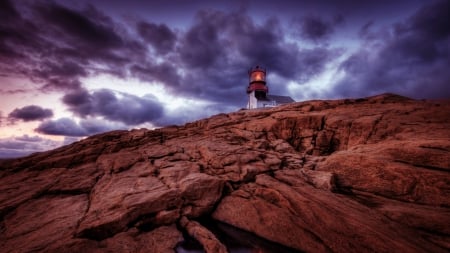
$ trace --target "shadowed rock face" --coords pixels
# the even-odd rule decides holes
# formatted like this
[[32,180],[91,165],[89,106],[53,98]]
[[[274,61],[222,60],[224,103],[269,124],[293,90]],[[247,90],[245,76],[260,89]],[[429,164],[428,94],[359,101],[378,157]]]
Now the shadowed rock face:
[[152,130],[115,131],[90,137],[82,141],[48,152],[35,154],[28,157],[0,162],[0,247],[3,252],[27,252],[31,251],[66,252],[173,252],[185,233],[198,240],[207,252],[227,252],[226,247],[209,230],[194,220],[209,217],[250,232],[269,241],[303,252],[448,252],[450,248],[450,126],[450,101],[417,101],[389,94],[369,98],[328,101],[308,101],[270,109],[248,110],[219,115],[184,125]]

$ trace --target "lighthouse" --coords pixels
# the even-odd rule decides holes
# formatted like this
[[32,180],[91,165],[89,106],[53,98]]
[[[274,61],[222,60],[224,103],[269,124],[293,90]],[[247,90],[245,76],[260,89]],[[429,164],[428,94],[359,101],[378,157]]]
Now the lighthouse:
[[247,93],[249,97],[248,102],[247,108],[250,109],[258,108],[258,101],[260,101],[267,100],[268,88],[266,84],[266,70],[258,66],[257,66],[253,68],[252,68],[248,71],[249,77],[249,85],[247,88]]
[[257,66],[248,70],[249,80],[249,84],[246,91],[248,96],[247,109],[253,109],[267,107],[274,107],[279,105],[284,104],[295,102],[292,98],[287,96],[269,95],[269,91],[268,87],[266,83],[266,69],[259,66]]

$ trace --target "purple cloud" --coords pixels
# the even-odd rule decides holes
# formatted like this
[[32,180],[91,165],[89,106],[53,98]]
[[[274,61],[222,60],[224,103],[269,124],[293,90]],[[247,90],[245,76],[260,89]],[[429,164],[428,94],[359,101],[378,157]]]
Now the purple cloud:
[[[9,32],[0,38],[0,56],[4,62],[8,62],[10,66],[2,66],[3,70],[30,78],[41,86],[41,91],[54,90],[63,90],[69,97],[76,93],[83,92],[83,85],[79,80],[100,73],[108,73],[124,79],[128,74],[144,81],[163,83],[174,95],[207,100],[222,104],[224,108],[231,105],[239,107],[245,98],[246,72],[249,67],[259,64],[269,69],[269,74],[279,75],[278,80],[294,80],[300,82],[306,81],[323,71],[326,63],[337,56],[334,50],[323,47],[308,49],[302,49],[294,43],[288,42],[285,37],[286,30],[275,17],[258,24],[246,11],[230,12],[207,10],[202,10],[197,13],[194,23],[183,31],[176,32],[165,24],[157,24],[141,20],[135,21],[135,26],[125,27],[114,18],[99,11],[96,7],[88,5],[82,8],[75,8],[58,3],[41,1],[35,4],[21,6],[20,10],[28,10],[27,15],[22,15],[8,0],[5,5],[9,11],[7,22],[0,23],[0,28]],[[142,111],[138,111],[133,119],[125,117],[122,112],[110,117],[128,124],[151,120],[141,116]],[[272,92],[286,94],[286,84],[269,83]],[[83,110],[91,110],[88,102],[76,107],[75,111],[81,115],[89,113]],[[112,112],[94,111],[95,115],[113,115]],[[154,118],[159,115],[158,110],[161,106],[153,105]],[[1,55],[3,51],[12,53]],[[74,107],[69,100],[68,106]]]
[[121,122],[128,125],[134,125],[153,121],[163,116],[164,111],[158,100],[155,97],[151,96],[140,97],[124,93],[120,93],[120,97],[115,93],[109,90],[103,89],[90,93],[85,90],[78,90],[65,95],[61,101],[70,107],[68,108],[77,115],[82,117],[93,116],[100,116],[108,120]]
[[121,48],[124,44],[122,38],[114,30],[112,21],[101,14],[94,7],[90,6],[83,12],[68,8],[64,6],[53,3],[47,3],[43,4],[37,4],[33,7],[38,16],[51,26],[51,30],[64,38],[61,39],[74,43],[73,46],[81,47],[84,49],[93,48],[102,49]]
[[39,142],[44,140],[43,138],[36,135],[37,136],[30,136],[26,134],[25,135],[17,137],[15,137],[15,140],[25,142]]
[[22,108],[17,108],[12,111],[8,116],[9,119],[17,120],[30,121],[42,120],[53,116],[53,111],[50,109],[45,109],[41,107],[34,105],[29,105],[31,106],[26,106]]
[[300,18],[296,18],[293,22],[294,26],[298,29],[297,33],[302,37],[306,39],[314,42],[318,42],[322,40],[328,39],[334,31],[334,27],[338,24],[343,22],[343,17],[339,15],[334,18],[334,19],[330,21],[316,15],[307,15]]
[[[180,67],[184,69],[185,75],[180,77],[177,72],[172,72],[172,77],[179,80],[177,86],[166,83],[175,94],[196,97],[220,103],[225,107],[230,105],[241,106],[245,97],[244,87],[247,81],[247,69],[255,65],[262,65],[269,70],[269,75],[276,75],[282,80],[294,80],[300,82],[305,82],[323,71],[327,62],[338,56],[336,50],[323,47],[318,47],[310,49],[301,49],[297,44],[288,42],[284,36],[285,31],[277,18],[267,19],[264,24],[258,24],[244,11],[229,13],[225,12],[208,10],[198,12],[193,26],[180,36],[177,51],[180,63]],[[273,83],[269,77],[270,92],[282,94],[287,94],[285,83]]]
[[156,24],[144,22],[142,21],[137,24],[137,30],[139,34],[144,40],[152,45],[152,47],[156,50],[158,54],[166,54],[174,49],[177,37],[175,33],[168,26],[164,24]]
[[126,75],[124,66],[136,61],[144,61],[147,55],[145,45],[128,34],[124,28],[109,17],[105,15],[92,6],[87,6],[81,10],[72,8],[53,2],[40,1],[30,5],[25,4],[19,9],[27,11],[27,15],[22,15],[10,1],[3,1],[6,19],[2,20],[0,27],[1,32],[0,39],[0,69],[2,73],[12,74],[29,78],[35,83],[39,85],[41,90],[75,90],[81,88],[80,78],[99,73],[107,73],[122,77]]
[[371,40],[367,42],[367,46],[350,56],[340,65],[340,69],[345,75],[329,93],[331,96],[352,97],[366,96],[384,92],[396,93],[416,98],[441,98],[450,97],[450,90],[447,86],[450,82],[450,73],[448,69],[450,65],[450,28],[448,24],[448,10],[450,6],[450,1],[439,1],[425,6],[404,22],[393,25],[391,33],[385,32],[374,33],[367,36],[367,24],[363,27],[364,35]]
[[69,118],[63,118],[56,120],[46,121],[40,124],[35,130],[37,132],[43,134],[53,135],[76,136],[84,136],[88,135],[87,131],[80,126],[74,121]]

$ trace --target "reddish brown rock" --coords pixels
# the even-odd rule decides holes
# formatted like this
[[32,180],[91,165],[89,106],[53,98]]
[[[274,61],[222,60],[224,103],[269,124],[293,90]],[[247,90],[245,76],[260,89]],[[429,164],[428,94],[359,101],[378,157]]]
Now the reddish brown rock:
[[170,226],[162,226],[146,233],[141,233],[136,229],[126,232],[117,234],[113,237],[106,240],[100,243],[100,249],[96,250],[99,252],[104,252],[105,250],[109,252],[133,252],[140,253],[153,252],[170,253],[175,252],[175,246],[183,239],[181,232],[177,230],[176,225]]
[[184,228],[190,236],[196,239],[203,247],[206,253],[226,253],[228,252],[225,246],[218,240],[214,234],[204,227],[197,222],[193,221],[189,221],[185,216],[180,221],[180,226]]
[[30,199],[37,197],[47,190],[51,188],[55,182],[55,179],[63,173],[64,169],[62,168],[57,168],[55,169],[48,169],[42,172],[26,170],[18,173],[7,174],[0,179],[0,215],[3,215],[13,209]]
[[95,239],[104,239],[124,230],[138,220],[138,218],[147,214],[153,214],[167,209],[176,208],[181,206],[181,199],[178,198],[178,191],[175,189],[170,189],[155,177],[146,177],[128,176],[124,173],[119,175],[105,176],[96,184],[91,194],[89,210],[81,222],[78,231],[79,236]]
[[[409,165],[394,159],[390,160],[387,156],[383,155],[385,148],[391,149],[387,143],[385,147],[370,147],[376,149],[370,152],[367,147],[351,151],[343,151],[335,154],[323,162],[317,164],[316,169],[322,171],[331,171],[336,174],[340,187],[355,190],[367,192],[393,199],[420,204],[424,204],[436,206],[450,206],[450,199],[446,196],[450,188],[449,173],[445,171]],[[402,149],[396,150],[403,155]],[[369,152],[373,153],[369,156],[366,154]],[[405,149],[409,146],[404,143]]]
[[[136,224],[141,226],[150,222],[154,226],[169,224],[179,218],[180,214],[195,218],[211,211],[215,204],[222,196],[223,180],[201,173],[192,173],[176,181],[170,183],[150,174],[142,174],[142,170],[146,170],[141,166],[134,167],[121,173],[103,176],[95,186],[91,193],[89,209],[79,226],[78,232],[79,236],[95,239],[103,239],[125,230],[128,226]],[[152,167],[149,162],[148,167]]]
[[199,217],[204,214],[212,211],[215,205],[220,199],[222,197],[223,181],[217,178],[201,173],[193,173],[180,180],[180,186],[181,196],[184,201],[183,205],[182,214],[188,217],[193,217],[191,218]]
[[[450,197],[450,101],[418,101],[390,94],[368,98],[327,101],[307,101],[268,109],[246,110],[218,115],[184,125],[151,130],[115,131],[94,136],[61,148],[13,160],[0,161],[0,246],[3,252],[45,251],[50,252],[173,252],[181,238],[181,232],[189,232],[205,245],[214,245],[211,234],[195,220],[209,216],[296,250],[311,252],[448,252],[450,248]],[[223,250],[214,246],[204,246],[210,251]]]
[[66,244],[55,245],[48,250],[48,252],[65,252],[69,253],[88,252],[100,253],[101,252],[120,253],[124,252],[143,253],[151,252],[172,253],[176,252],[175,249],[178,243],[182,241],[183,239],[181,232],[177,230],[175,224],[170,226],[161,226],[149,232],[141,232],[134,228],[128,231],[119,233],[112,237],[99,242],[85,239],[73,239],[64,243]]
[[[416,238],[414,230],[392,222],[382,214],[355,201],[350,201],[344,196],[337,195],[330,192],[317,189],[305,183],[298,171],[280,171],[275,173],[275,178],[264,175],[258,176],[256,182],[245,185],[223,200],[214,213],[213,218],[240,228],[254,232],[260,236],[301,251],[312,252],[356,252],[363,250],[378,252],[390,252],[394,249],[404,252],[446,252],[435,245],[420,237]],[[446,217],[442,213],[440,217]]]
[[72,196],[57,196],[53,197],[49,196],[30,201],[21,205],[13,211],[4,217],[3,224],[4,228],[0,237],[1,247],[6,252],[21,252],[44,251],[56,244],[62,243],[73,236],[73,233],[77,226],[79,221],[83,216],[88,206],[87,196],[84,194]]

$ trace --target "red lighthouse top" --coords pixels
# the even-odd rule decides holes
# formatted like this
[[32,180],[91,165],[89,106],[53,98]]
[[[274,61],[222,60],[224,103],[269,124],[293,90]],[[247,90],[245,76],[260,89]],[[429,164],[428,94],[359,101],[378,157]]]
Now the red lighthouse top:
[[249,77],[249,85],[247,89],[248,94],[254,91],[260,96],[265,97],[268,91],[268,87],[266,85],[266,71],[265,69],[258,66],[252,68],[248,71]]

